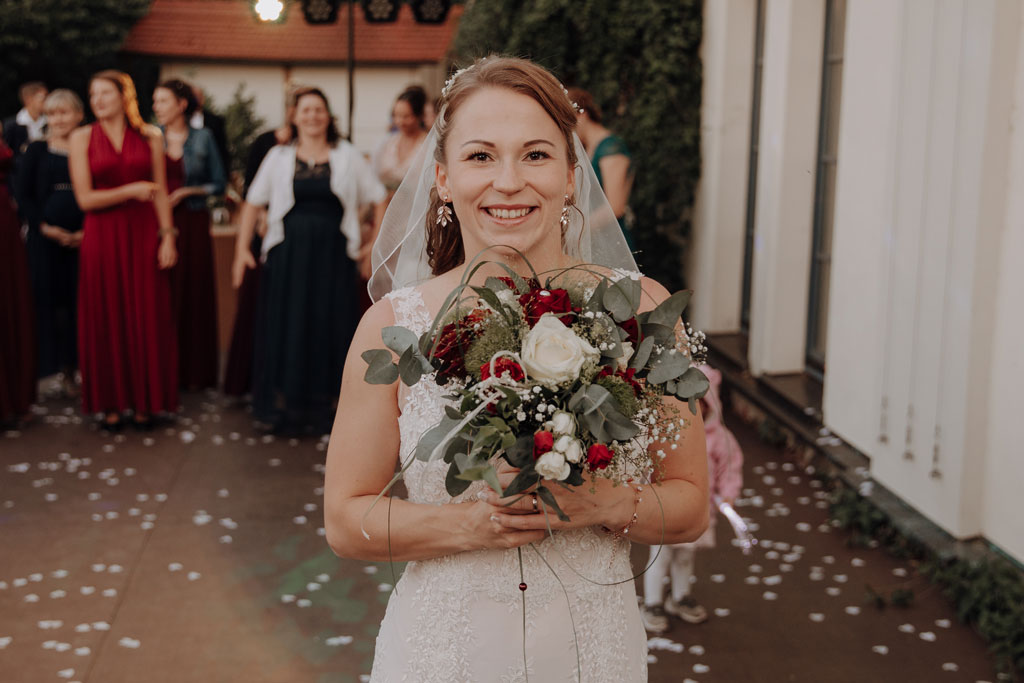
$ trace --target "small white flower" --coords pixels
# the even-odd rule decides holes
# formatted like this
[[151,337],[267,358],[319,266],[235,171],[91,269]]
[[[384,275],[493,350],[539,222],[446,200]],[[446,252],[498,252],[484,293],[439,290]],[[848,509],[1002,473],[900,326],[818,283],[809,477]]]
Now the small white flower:
[[535,468],[538,474],[547,479],[552,479],[560,481],[564,480],[569,476],[571,469],[565,458],[562,454],[555,452],[549,452],[540,456],[536,463]]
[[551,431],[555,434],[571,434],[574,430],[574,420],[572,415],[564,411],[558,411],[552,415],[548,424]]

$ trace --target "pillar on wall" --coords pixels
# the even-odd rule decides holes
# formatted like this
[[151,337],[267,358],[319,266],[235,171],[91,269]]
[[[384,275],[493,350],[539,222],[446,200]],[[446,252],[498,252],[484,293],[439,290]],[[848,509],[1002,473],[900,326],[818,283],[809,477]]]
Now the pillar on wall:
[[825,22],[825,4],[819,0],[767,0],[766,6],[758,164],[748,361],[754,375],[803,371],[804,367],[810,265]]
[[701,149],[702,171],[694,208],[693,246],[688,252],[687,281],[695,291],[690,311],[695,326],[709,333],[739,331],[740,325],[743,273],[746,189],[748,172],[756,21],[756,3],[749,0],[709,0],[704,3],[702,54],[703,80],[701,115]]

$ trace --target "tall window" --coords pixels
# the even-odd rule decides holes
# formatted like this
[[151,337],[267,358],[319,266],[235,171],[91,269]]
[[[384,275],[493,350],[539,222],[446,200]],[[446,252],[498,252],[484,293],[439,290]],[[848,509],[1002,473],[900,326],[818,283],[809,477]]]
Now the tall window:
[[814,209],[812,256],[809,293],[806,350],[806,362],[808,370],[819,375],[824,373],[835,193],[837,149],[842,81],[846,0],[827,0],[819,130],[818,155]]
[[741,308],[741,329],[744,333],[749,330],[751,295],[752,265],[753,261],[758,154],[761,88],[763,65],[765,22],[765,0],[757,0],[752,107],[746,215],[743,280]]

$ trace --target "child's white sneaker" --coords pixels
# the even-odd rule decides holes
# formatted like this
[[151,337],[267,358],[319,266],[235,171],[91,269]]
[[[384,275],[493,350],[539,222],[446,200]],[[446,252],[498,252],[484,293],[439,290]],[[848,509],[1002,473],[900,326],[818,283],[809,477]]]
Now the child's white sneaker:
[[655,605],[653,606],[641,605],[641,620],[646,630],[653,633],[662,634],[668,631],[669,627],[669,620],[665,610],[661,605]]
[[707,610],[702,606],[698,604],[692,596],[687,596],[677,602],[670,595],[666,600],[664,606],[664,612],[678,617],[684,621],[693,624],[698,624],[707,620],[708,616]]

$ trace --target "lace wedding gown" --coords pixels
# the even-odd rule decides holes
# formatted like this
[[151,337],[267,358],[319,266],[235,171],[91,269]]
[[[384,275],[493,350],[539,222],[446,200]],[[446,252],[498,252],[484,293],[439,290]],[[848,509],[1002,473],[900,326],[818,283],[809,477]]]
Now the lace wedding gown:
[[[391,596],[377,639],[371,683],[437,683],[534,682],[627,683],[647,681],[646,635],[640,621],[633,580],[612,586],[595,584],[623,581],[632,577],[628,541],[618,540],[596,528],[559,532],[533,547],[522,547],[523,579],[516,549],[474,551],[409,563]],[[399,418],[402,463],[411,457],[420,435],[438,422],[443,410],[443,388],[428,380],[400,392],[401,414]],[[470,499],[486,485],[475,481],[464,494],[452,499],[445,490],[446,463],[415,461],[404,474],[410,502],[438,505]],[[405,288],[389,294],[397,324],[409,328],[418,335],[427,330],[433,319],[415,288]],[[526,582],[526,634],[524,671],[523,636],[523,599],[518,584]]]

